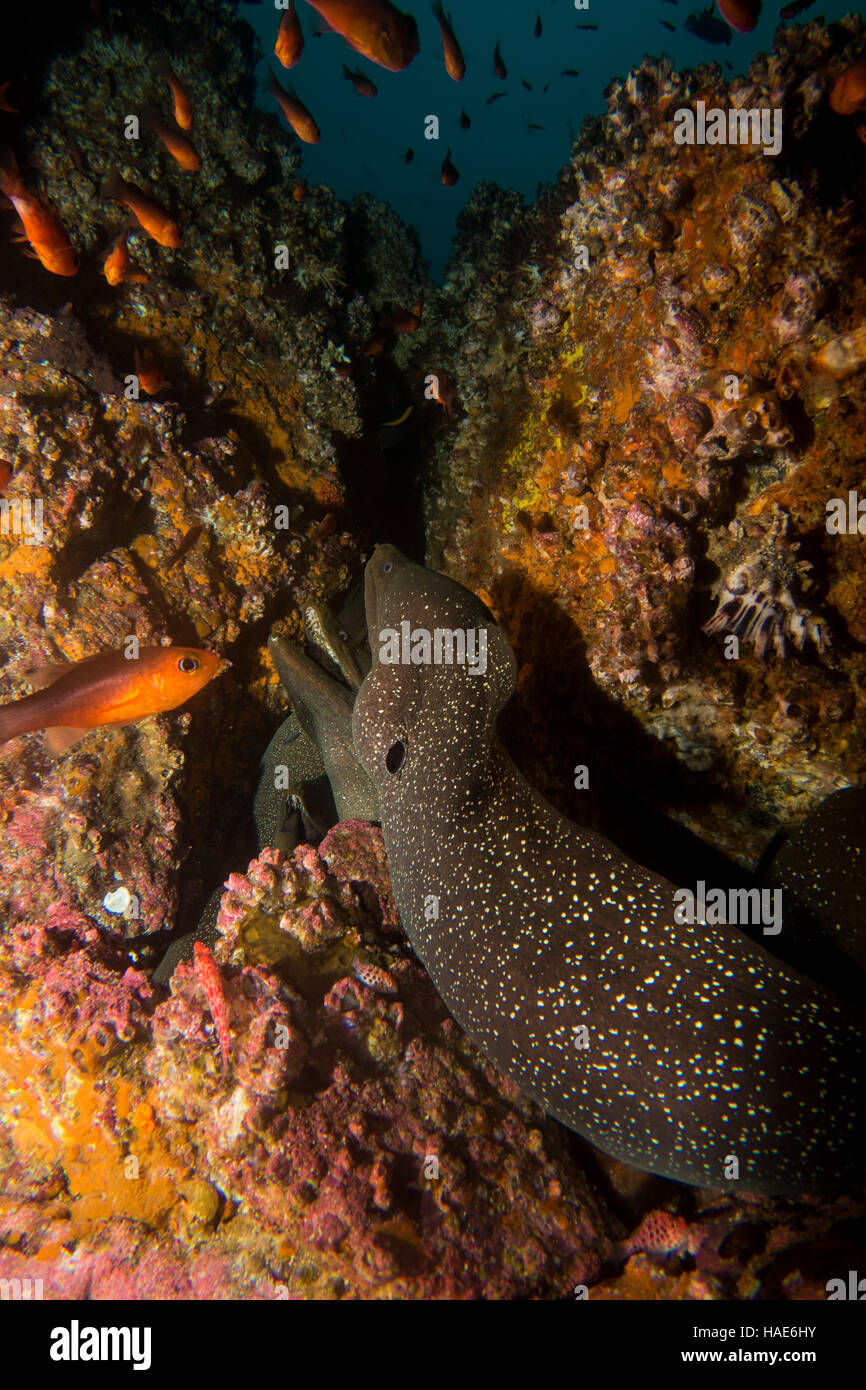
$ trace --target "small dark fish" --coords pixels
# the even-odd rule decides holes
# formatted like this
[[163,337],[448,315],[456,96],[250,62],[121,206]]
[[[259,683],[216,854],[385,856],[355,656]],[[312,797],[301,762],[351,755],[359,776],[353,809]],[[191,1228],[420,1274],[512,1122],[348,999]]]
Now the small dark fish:
[[542,89],[542,93],[546,93],[548,91],[550,84],[549,80]]
[[486,100],[486,104],[490,105],[497,100],[503,97],[507,96],[507,92],[496,92],[488,97]]
[[313,537],[314,542],[326,539],[336,531],[337,527],[337,517],[332,513],[327,513],[320,522]]
[[599,29],[599,25],[594,23],[576,23],[574,27],[578,29],[593,31]]
[[787,21],[794,18],[805,10],[811,7],[815,2],[815,0],[791,0],[791,3],[784,5],[780,12],[780,18]]
[[667,3],[675,6],[678,5],[678,0],[662,0],[662,3]]
[[455,185],[458,181],[460,176],[458,171],[451,161],[451,151],[449,147],[441,169],[441,180],[444,185],[450,187]]
[[561,75],[577,78],[580,74],[578,70],[571,68],[568,68],[561,70]]
[[189,554],[201,536],[204,528],[198,523],[194,523],[186,532],[178,544],[168,561],[165,568],[164,573],[168,573]]
[[465,130],[470,128],[471,124],[471,119],[464,109],[461,109],[460,122],[461,128]]
[[353,70],[344,63],[342,76],[346,80],[350,81],[358,94],[370,98],[377,95],[378,89],[371,79],[358,68]]
[[543,125],[531,122],[526,122],[528,131],[540,131],[545,128]]
[[663,20],[657,21],[670,32],[676,32],[675,25]]
[[721,44],[730,45],[732,33],[729,27],[714,14],[712,7],[708,6],[705,10],[691,14],[684,20],[684,27],[690,32],[707,43],[715,45]]
[[507,69],[500,52],[500,40],[497,40],[494,52],[494,57],[493,64],[495,75],[501,80],[507,79]]
[[522,84],[525,89],[530,91],[534,90],[532,84],[525,79],[521,79]]
[[409,164],[414,158],[414,149],[410,147],[406,151],[404,157],[404,163]]
[[541,19],[540,12],[538,13],[534,29],[534,36],[537,38],[541,37],[542,33],[542,20]]

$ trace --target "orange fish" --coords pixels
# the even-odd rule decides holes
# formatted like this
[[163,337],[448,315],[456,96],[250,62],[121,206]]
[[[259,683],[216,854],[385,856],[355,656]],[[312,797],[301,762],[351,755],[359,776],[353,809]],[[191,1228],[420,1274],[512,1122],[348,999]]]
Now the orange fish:
[[102,187],[102,196],[113,199],[128,207],[144,231],[159,244],[165,247],[176,249],[182,245],[182,236],[178,226],[163,207],[136,185],[123,179],[115,169]]
[[458,171],[451,161],[451,151],[449,147],[441,169],[441,180],[444,186],[454,186],[458,181],[460,176]]
[[0,493],[4,493],[12,479],[14,472],[12,465],[5,458],[0,458]]
[[160,70],[171,90],[174,104],[174,117],[177,124],[182,130],[187,131],[191,129],[193,122],[193,110],[191,101],[185,87],[173,70],[166,55],[161,59]]
[[423,293],[418,296],[413,311],[399,310],[388,319],[389,325],[398,333],[412,333],[416,332],[421,322],[423,303]]
[[357,93],[366,97],[372,97],[377,95],[378,90],[372,80],[359,69],[349,69],[347,65],[343,63],[343,77],[347,80],[351,81]]
[[418,29],[414,17],[399,10],[387,0],[308,0],[312,7],[319,13],[326,27],[338,33],[358,52],[390,71],[400,71],[409,65],[419,51]]
[[209,948],[203,942],[195,941],[193,950],[196,977],[204,992],[213,1020],[220,1047],[222,1062],[222,1074],[226,1075],[229,1063],[231,1044],[231,1038],[227,1005],[225,992],[219,967]]
[[843,115],[850,115],[858,111],[866,109],[866,53],[864,53],[839,76],[831,92],[830,99],[831,108],[837,113]]
[[302,180],[294,186],[292,193],[292,197],[295,202],[299,203],[303,202],[307,191],[307,185],[306,180]]
[[19,113],[19,109],[9,104],[7,97],[7,93],[11,83],[11,79],[0,84],[0,111],[17,114]]
[[295,11],[293,0],[289,0],[288,9],[283,13],[278,30],[274,53],[282,65],[286,68],[291,68],[299,61],[304,47],[304,39],[299,20]]
[[293,90],[286,91],[281,87],[272,73],[270,73],[270,91],[278,103],[287,121],[297,136],[306,143],[319,143],[320,131],[311,113],[295,94]]
[[71,276],[77,272],[78,264],[76,253],[55,211],[28,192],[20,176],[14,157],[10,152],[0,167],[0,190],[14,205],[20,218],[22,233],[20,240],[29,242],[34,257],[48,270],[56,275]]
[[732,29],[739,33],[747,33],[752,31],[756,26],[760,17],[761,7],[761,0],[717,0],[717,7],[722,18]]
[[158,112],[148,109],[142,113],[142,124],[160,139],[169,153],[180,167],[188,172],[199,172],[201,165],[196,150],[189,139],[181,132],[173,130],[160,119]]
[[128,230],[124,230],[113,242],[103,263],[103,274],[110,285],[115,286],[127,280],[140,283],[147,283],[147,277],[141,273],[132,271],[127,243]]
[[387,341],[387,333],[382,329],[376,329],[364,345],[362,349],[363,355],[370,357],[378,356],[382,354],[385,348]]
[[142,352],[135,346],[134,351],[135,370],[141,388],[149,395],[155,395],[163,386],[165,381],[164,370],[162,364],[156,355],[146,349]]
[[138,657],[130,660],[122,653],[108,652],[71,664],[39,668],[31,674],[31,683],[38,687],[35,693],[0,707],[0,744],[27,732],[46,730],[46,742],[53,753],[60,754],[89,729],[104,725],[123,725],[178,707],[204,687],[218,671],[221,658],[205,650],[176,646],[141,647]]
[[436,0],[431,5],[432,10],[439,24],[441,35],[446,70],[451,78],[456,81],[461,81],[465,74],[465,62],[458,42],[456,38],[450,18],[446,17],[441,0]]

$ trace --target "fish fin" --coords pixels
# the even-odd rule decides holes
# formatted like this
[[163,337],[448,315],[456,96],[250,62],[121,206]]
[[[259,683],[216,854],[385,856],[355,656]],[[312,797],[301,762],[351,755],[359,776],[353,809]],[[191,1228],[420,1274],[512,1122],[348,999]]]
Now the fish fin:
[[31,259],[38,260],[40,259],[36,252],[31,249],[26,249],[22,252],[26,257]]
[[87,728],[73,727],[53,727],[45,730],[45,738],[46,746],[53,756],[60,757],[70,748],[85,734],[91,731]]
[[40,664],[25,671],[24,676],[36,690],[45,689],[71,670],[74,663],[63,661],[60,662]]
[[312,29],[312,33],[314,37],[320,37],[326,34],[339,32],[328,21],[324,16],[320,14]]

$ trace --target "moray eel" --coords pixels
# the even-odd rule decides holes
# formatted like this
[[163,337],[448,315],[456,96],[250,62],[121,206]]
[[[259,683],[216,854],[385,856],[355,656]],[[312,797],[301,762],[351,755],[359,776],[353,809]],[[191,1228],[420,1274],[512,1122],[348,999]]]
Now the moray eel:
[[[555,1117],[616,1158],[645,1170],[699,1186],[771,1193],[804,1193],[841,1188],[863,1178],[863,1020],[837,997],[784,966],[734,928],[676,923],[674,884],[628,860],[610,841],[567,820],[527,783],[496,736],[497,717],[516,687],[516,661],[508,641],[480,600],[456,582],[411,563],[391,546],[380,546],[366,568],[366,606],[374,664],[355,701],[354,746],[376,789],[393,888],[404,928],[452,1015],[488,1057]],[[389,663],[378,644],[408,621],[407,632],[468,629],[487,632],[486,671],[471,673],[468,665]]]
[[[377,819],[376,795],[354,754],[351,736],[353,696],[370,664],[360,587],[337,617],[324,605],[309,604],[304,613],[307,639],[320,664],[309,659],[283,637],[272,635],[268,649],[294,707],[275,733],[259,763],[253,807],[258,855],[268,845],[290,853],[300,841],[318,841],[339,819]],[[154,982],[167,983],[180,960],[191,958],[195,941],[212,946],[217,940],[217,923],[228,867],[206,903],[195,929],[174,940],[153,974]],[[277,768],[285,769],[285,776],[277,778]],[[342,677],[345,685],[326,672]]]

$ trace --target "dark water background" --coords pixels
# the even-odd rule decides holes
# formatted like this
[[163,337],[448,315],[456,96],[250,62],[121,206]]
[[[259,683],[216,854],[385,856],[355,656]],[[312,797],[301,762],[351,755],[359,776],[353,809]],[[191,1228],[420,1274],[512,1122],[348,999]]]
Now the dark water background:
[[[679,69],[716,60],[727,76],[746,71],[753,54],[770,49],[784,0],[765,1],[758,27],[748,35],[733,34],[728,46],[704,43],[683,27],[687,16],[704,8],[694,0],[680,0],[677,6],[657,0],[589,0],[589,9],[576,11],[573,0],[453,0],[447,7],[466,60],[466,77],[457,84],[445,72],[438,24],[427,0],[408,0],[397,7],[416,15],[421,50],[407,70],[393,74],[364,59],[335,34],[312,37],[319,15],[301,0],[296,5],[306,42],[300,63],[287,72],[271,54],[281,13],[267,0],[261,5],[239,4],[239,13],[254,26],[267,56],[258,69],[261,105],[270,110],[279,110],[266,88],[269,62],[282,86],[292,85],[314,114],[322,135],[318,146],[304,145],[303,173],[313,182],[329,184],[342,199],[366,192],[392,205],[404,221],[417,227],[435,279],[442,276],[458,214],[474,184],[483,179],[520,191],[529,202],[535,198],[539,183],[551,182],[568,157],[572,130],[576,135],[585,116],[604,112],[604,88],[647,55],[667,54]],[[831,21],[856,8],[843,0],[819,1],[793,21],[802,24],[819,15]],[[341,75],[343,62],[368,74],[379,88],[376,98],[361,98]],[[449,145],[461,178],[456,186],[446,189],[440,182],[441,165]],[[498,38],[509,75],[503,83],[493,73],[493,52]],[[424,120],[431,113],[440,117],[439,142],[424,139]],[[471,129],[463,131],[458,120],[464,106],[472,120]],[[509,94],[488,107],[485,98],[500,89]],[[561,77],[562,68],[578,68],[580,78]],[[576,23],[597,23],[598,31],[577,30]],[[415,160],[407,166],[403,157],[408,146],[415,150]],[[533,35],[539,13],[543,32],[539,39]],[[543,131],[529,131],[527,121],[543,125]],[[662,27],[660,20],[676,25],[675,34]],[[522,87],[521,77],[533,84],[531,93]]]

